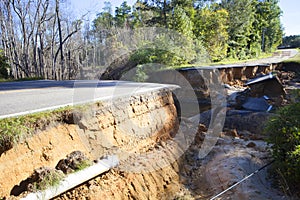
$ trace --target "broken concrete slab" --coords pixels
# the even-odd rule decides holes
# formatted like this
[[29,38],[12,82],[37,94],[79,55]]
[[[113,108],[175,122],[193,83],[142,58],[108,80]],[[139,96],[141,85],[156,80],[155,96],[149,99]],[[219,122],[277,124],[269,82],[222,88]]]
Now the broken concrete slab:
[[[235,129],[239,131],[248,131],[254,134],[261,134],[267,121],[268,121],[270,117],[274,116],[274,114],[266,112],[256,112],[244,110],[228,110],[226,114],[226,116],[224,126],[225,129]],[[193,122],[198,120],[200,122],[199,123],[203,124],[207,127],[209,127],[211,120],[211,114],[212,116],[211,110],[210,110],[189,118]]]
[[228,97],[228,107],[236,109],[244,109],[254,111],[270,111],[274,106],[277,107],[282,105],[284,101],[284,97],[287,96],[283,85],[279,79],[275,74],[271,73],[267,75],[262,75],[256,78],[249,80],[245,85],[247,88],[242,91],[239,90],[233,91],[232,88],[227,88],[229,96]]
[[274,107],[268,103],[265,97],[258,98],[248,97],[245,102],[242,106],[244,109],[252,111],[262,111],[269,112]]
[[275,100],[274,101],[277,105],[281,103],[282,99],[286,94],[285,90],[283,85],[279,79],[275,74],[271,73],[266,75],[264,75],[250,80],[244,85],[249,87],[251,91],[251,97],[261,97],[266,95],[267,96],[271,99]]

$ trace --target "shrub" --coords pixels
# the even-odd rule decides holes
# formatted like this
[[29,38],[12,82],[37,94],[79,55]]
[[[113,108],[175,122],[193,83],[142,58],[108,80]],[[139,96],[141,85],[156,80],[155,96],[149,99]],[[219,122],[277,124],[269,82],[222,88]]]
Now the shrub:
[[1,50],[0,51],[0,78],[2,78],[7,79],[8,77],[8,72],[7,68],[9,68],[9,65],[7,63],[7,57],[4,56]]
[[295,189],[300,187],[300,103],[298,102],[282,108],[278,111],[277,115],[270,120],[267,125],[266,131],[269,135],[268,142],[272,144],[272,153],[275,160],[274,167],[276,170],[281,172],[283,176],[291,187]]

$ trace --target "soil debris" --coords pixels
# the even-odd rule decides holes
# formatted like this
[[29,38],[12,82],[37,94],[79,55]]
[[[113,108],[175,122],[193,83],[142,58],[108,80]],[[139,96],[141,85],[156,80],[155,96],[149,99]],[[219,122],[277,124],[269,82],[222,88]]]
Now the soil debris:
[[58,170],[61,170],[63,173],[68,174],[73,172],[76,170],[80,169],[82,165],[87,165],[90,163],[91,165],[91,163],[88,158],[87,158],[83,152],[79,151],[75,151],[71,153],[64,159],[61,159],[58,163],[55,168]]

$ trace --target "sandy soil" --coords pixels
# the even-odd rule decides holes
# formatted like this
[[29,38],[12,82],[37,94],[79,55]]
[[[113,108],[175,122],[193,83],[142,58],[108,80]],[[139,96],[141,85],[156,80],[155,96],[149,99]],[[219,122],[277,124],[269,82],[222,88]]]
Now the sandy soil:
[[[198,132],[193,143],[183,155],[169,166],[149,172],[142,173],[124,172],[124,168],[119,167],[84,184],[77,188],[62,195],[55,199],[97,199],[100,197],[106,199],[209,199],[221,192],[269,162],[271,159],[268,145],[263,140],[249,140],[249,138],[253,138],[253,134],[246,131],[238,132],[234,130],[230,130],[222,133],[216,145],[206,158],[202,159],[197,159],[198,151],[205,136],[206,132]],[[240,200],[247,199],[288,199],[276,188],[272,187],[271,181],[268,177],[268,168],[266,168],[231,190],[216,199],[236,199]],[[171,141],[159,144],[154,148],[159,149],[157,156],[158,159],[173,160],[166,156],[170,152],[170,148],[177,144]],[[136,157],[129,161],[126,165],[139,166],[135,164],[142,160],[150,166],[152,166],[158,162],[154,159]]]

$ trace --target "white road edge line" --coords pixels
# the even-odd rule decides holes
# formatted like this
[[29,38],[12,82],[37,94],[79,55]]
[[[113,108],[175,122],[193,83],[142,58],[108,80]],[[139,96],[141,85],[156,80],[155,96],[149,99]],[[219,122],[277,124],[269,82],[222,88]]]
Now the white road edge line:
[[[0,115],[0,119],[16,117],[41,112],[47,111],[54,110],[65,107],[70,106],[83,105],[89,103],[94,103],[99,101],[103,101],[116,98],[123,96],[129,96],[134,95],[131,93],[127,94],[122,94],[118,95],[118,94],[112,96],[96,98],[89,100],[73,103],[75,102],[73,102],[66,104],[62,104],[60,105],[47,107],[33,110],[16,113],[8,114],[4,115]],[[181,87],[174,85],[163,85],[161,86],[160,86],[144,89],[142,91],[138,91],[133,94],[135,95],[140,94],[147,92],[152,91],[159,89],[167,89],[174,90]]]

